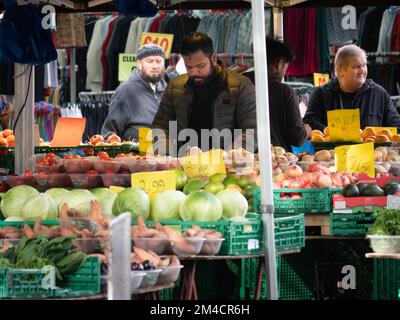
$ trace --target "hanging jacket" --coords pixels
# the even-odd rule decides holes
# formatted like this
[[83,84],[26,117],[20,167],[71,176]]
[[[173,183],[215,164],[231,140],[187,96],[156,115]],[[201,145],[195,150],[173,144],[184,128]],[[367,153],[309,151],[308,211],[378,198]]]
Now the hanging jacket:
[[161,98],[167,83],[163,80],[157,83],[156,92],[154,92],[149,83],[142,76],[139,70],[135,70],[131,75],[128,80],[121,84],[116,90],[111,100],[109,112],[107,118],[102,127],[102,135],[107,137],[111,132],[115,133],[125,140],[138,139],[138,129],[142,127],[151,127],[153,120],[158,108]]
[[362,130],[367,126],[375,126],[400,127],[400,116],[394,107],[389,95],[381,86],[377,84],[371,79],[367,79],[362,87],[356,92],[352,101],[346,102],[340,89],[337,78],[333,78],[326,84],[315,89],[310,98],[309,105],[303,120],[304,122],[309,124],[312,128],[323,131],[327,124],[327,110],[350,109],[360,108],[360,124]]

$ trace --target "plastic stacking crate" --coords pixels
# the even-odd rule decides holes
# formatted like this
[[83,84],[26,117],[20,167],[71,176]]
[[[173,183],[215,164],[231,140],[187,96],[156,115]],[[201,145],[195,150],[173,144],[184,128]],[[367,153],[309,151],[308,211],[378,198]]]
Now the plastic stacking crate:
[[[326,188],[302,189],[277,189],[273,190],[275,213],[290,214],[297,214],[302,213],[306,214],[317,213],[328,213],[332,212],[332,195],[340,193],[341,188],[336,188],[324,187]],[[256,212],[261,212],[260,203],[261,205],[261,198],[260,189],[256,188],[254,190],[254,207]],[[285,195],[294,194],[300,195],[301,198],[291,199],[284,198]]]
[[373,300],[400,300],[400,260],[396,259],[374,259],[374,270],[373,275],[374,279],[373,284]]
[[330,213],[330,229],[332,235],[345,236],[362,236],[367,234],[369,227],[375,222],[375,218],[373,213],[360,213],[356,214],[338,213]]
[[[347,145],[351,145],[363,143],[363,141],[356,142],[352,141],[334,141],[332,142],[312,142],[315,151],[326,150],[334,149],[335,148],[339,146]],[[375,142],[374,144],[374,148],[376,148],[382,146],[392,146],[392,142]]]
[[[276,264],[277,269],[279,300],[314,300],[314,295],[311,289],[306,284],[304,280],[288,262],[286,256],[277,256]],[[240,294],[240,299],[254,299],[254,291],[256,287],[258,264],[259,259],[246,259],[242,261],[242,270]],[[263,268],[261,288],[260,291],[260,299],[267,299],[267,290],[265,274],[265,269]]]
[[291,215],[277,214],[274,219],[275,227],[274,229],[275,233],[275,241],[276,251],[281,252],[297,250],[305,246],[305,223],[304,214],[295,215]]
[[53,289],[46,289],[42,286],[42,282],[45,275],[40,269],[15,269],[9,268],[0,269],[0,297],[5,298],[18,298],[23,299],[61,297],[90,296],[100,293],[100,260],[96,257],[89,257],[82,268],[72,275],[66,276],[60,286]]
[[[224,239],[220,250],[219,255],[242,255],[263,253],[264,248],[263,227],[263,223],[260,215],[255,213],[248,213],[246,217],[249,221],[237,221],[223,220],[212,222],[182,221],[178,220],[169,220],[159,221],[163,225],[168,225],[182,232],[196,225],[203,229],[214,229],[223,234]],[[305,246],[305,237],[304,214],[298,215],[275,215],[275,242],[277,252],[297,250]],[[146,221],[147,226],[154,226],[156,222]]]
[[96,155],[100,152],[107,152],[111,157],[115,157],[119,153],[139,153],[139,144],[123,144],[116,146],[99,146],[83,145],[75,147],[60,147],[38,146],[35,147],[35,154],[55,153],[57,155],[61,157],[66,153],[72,153],[70,152],[76,153],[82,155]]

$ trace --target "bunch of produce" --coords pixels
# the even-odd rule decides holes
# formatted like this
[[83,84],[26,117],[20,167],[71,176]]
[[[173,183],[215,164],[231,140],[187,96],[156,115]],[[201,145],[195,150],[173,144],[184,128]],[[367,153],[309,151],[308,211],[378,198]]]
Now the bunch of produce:
[[374,150],[375,169],[376,175],[383,174],[390,174],[394,176],[400,176],[400,156],[397,150],[391,148],[383,147],[379,147]]
[[396,134],[394,136],[393,133],[388,129],[384,129],[377,131],[374,128],[368,127],[361,131],[361,137],[364,142],[400,142],[400,135]]
[[15,138],[13,130],[7,129],[0,131],[0,146],[7,147],[15,147]]
[[135,271],[150,270],[154,269],[158,267],[180,266],[181,264],[178,258],[174,255],[166,258],[162,258],[151,250],[144,250],[137,247],[133,247],[133,252],[131,258],[132,263],[130,268]]
[[330,140],[329,133],[329,129],[330,128],[326,127],[323,132],[319,130],[312,130],[311,137],[311,142],[329,142]]
[[345,186],[342,190],[342,195],[346,197],[367,197],[378,196],[393,195],[400,191],[400,185],[399,181],[390,181],[382,188],[374,183],[369,183],[359,182],[356,184],[349,184]]
[[313,163],[308,166],[308,172],[304,172],[300,166],[296,165],[291,165],[285,173],[274,177],[274,189],[291,188],[309,188],[332,187],[342,187],[350,183],[354,183],[356,179],[355,175],[346,173],[343,174],[335,172],[331,172],[329,169],[318,163]]
[[77,251],[70,237],[58,237],[50,240],[47,236],[40,235],[29,238],[25,237],[15,246],[10,246],[7,240],[0,252],[0,268],[8,267],[26,269],[40,269],[46,265],[53,265],[56,269],[57,279],[62,280],[63,276],[69,274],[73,273],[82,267],[86,260],[87,256],[85,253]]
[[395,209],[379,208],[375,213],[376,219],[373,225],[368,229],[368,234],[372,235],[393,236],[400,236],[400,210]]
[[295,164],[298,159],[298,157],[292,153],[290,152],[286,152],[285,148],[279,147],[272,147],[271,150],[271,157],[273,173],[275,175],[280,174],[286,171],[290,165]]

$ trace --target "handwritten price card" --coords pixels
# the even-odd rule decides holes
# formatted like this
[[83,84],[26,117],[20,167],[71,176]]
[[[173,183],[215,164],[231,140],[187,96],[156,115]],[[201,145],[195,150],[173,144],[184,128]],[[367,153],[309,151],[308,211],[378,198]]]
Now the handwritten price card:
[[360,130],[360,113],[359,109],[346,109],[342,110],[333,110],[327,112],[328,124],[330,136],[330,141],[361,141]]
[[166,190],[176,190],[176,175],[174,171],[161,171],[159,172],[147,172],[135,173],[131,175],[131,181],[132,187],[136,187],[141,189],[145,191],[149,195],[150,199],[153,199],[155,195]]
[[180,157],[180,161],[186,174],[190,177],[201,176],[211,176],[216,173],[226,173],[226,169],[224,164],[222,150],[212,150],[210,151],[181,158]]
[[353,173],[364,173],[371,177],[375,177],[374,158],[374,143],[365,143],[363,144],[354,145],[335,147],[335,159],[336,171],[344,173],[344,172]]

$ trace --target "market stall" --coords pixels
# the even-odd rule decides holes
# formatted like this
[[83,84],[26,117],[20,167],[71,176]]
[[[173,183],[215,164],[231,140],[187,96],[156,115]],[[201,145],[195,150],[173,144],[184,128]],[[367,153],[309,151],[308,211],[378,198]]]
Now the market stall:
[[[151,220],[132,226],[131,234],[134,245],[131,267],[133,271],[131,293],[138,294],[170,289],[181,274],[181,298],[198,298],[195,279],[197,261],[232,260],[243,260],[243,280],[255,299],[260,297],[274,299],[282,298],[283,284],[281,276],[289,262],[280,254],[298,252],[305,246],[305,230],[315,227],[319,228],[319,234],[313,237],[340,239],[365,236],[374,222],[371,210],[357,211],[362,208],[395,206],[398,186],[390,181],[396,179],[400,157],[396,147],[396,133],[381,128],[359,132],[359,140],[334,141],[332,132],[313,132],[311,139],[315,152],[292,153],[281,148],[270,148],[269,120],[267,78],[262,70],[266,70],[264,3],[252,1],[254,62],[256,72],[257,114],[259,146],[259,155],[253,155],[252,168],[255,174],[244,177],[238,169],[242,155],[239,151],[226,155],[225,168],[231,173],[227,176],[222,172],[199,179],[186,180],[187,168],[182,160],[165,157],[138,157],[138,144],[122,144],[118,136],[108,140],[93,134],[88,144],[77,147],[63,147],[39,146],[34,153],[33,130],[24,130],[32,125],[32,110],[24,110],[16,130],[16,139],[24,142],[16,145],[16,172],[22,175],[6,177],[4,181],[10,199],[2,204],[2,212],[9,220],[2,225],[3,239],[19,239],[23,235],[35,236],[63,230],[63,219],[67,226],[83,217],[81,210],[90,210],[89,203],[100,202],[102,214],[109,219],[126,211],[131,212],[134,218],[151,215]],[[101,267],[108,258],[107,247],[109,243],[107,230],[83,227],[72,230],[81,242],[89,245],[90,250],[82,250],[90,257],[84,264],[76,262],[81,268],[72,268],[71,275],[65,275],[70,282],[57,289],[33,289],[31,297],[41,297],[95,294],[100,292]],[[131,186],[144,189],[151,194],[152,190],[134,181],[135,177],[143,179],[142,172],[155,172],[151,179],[144,182],[152,184],[157,180],[166,184],[175,179],[170,193],[161,193],[155,198],[130,190]],[[373,157],[372,162],[357,158],[363,165],[355,166],[342,159],[343,168],[335,165],[335,158],[343,157],[340,148],[347,145],[346,153]],[[21,66],[20,87],[31,92],[30,70]],[[54,210],[53,201],[68,198],[69,211]],[[198,5],[201,1],[185,2],[179,1],[162,4],[179,8]],[[14,204],[11,194],[26,194],[27,205]],[[203,213],[196,211],[196,202],[198,206],[211,206],[204,223]],[[74,188],[61,196],[50,190],[54,188]],[[82,282],[83,275],[91,278],[85,289],[73,283]],[[221,247],[208,251],[207,241],[215,240]],[[176,179],[157,175],[175,169]],[[25,289],[20,292],[6,292],[3,297],[14,297],[26,293]],[[46,220],[59,217],[61,226],[47,224]],[[91,218],[84,223],[90,226],[99,217],[91,211]],[[211,193],[209,197],[201,199],[197,190],[205,190]],[[19,218],[36,221],[31,223],[8,222]],[[393,231],[381,230],[385,236],[396,236]],[[185,211],[178,210],[182,201],[188,205]],[[168,216],[165,210],[172,203],[176,203]],[[374,144],[363,151],[363,141]],[[74,244],[66,243],[69,250],[79,245],[79,241]],[[17,108],[24,105],[24,101],[14,100]],[[266,269],[266,281],[261,281],[264,265]],[[387,257],[380,247],[376,256]],[[361,167],[370,177],[358,175]],[[92,265],[91,275],[85,268],[90,261]],[[303,298],[310,297],[309,291],[305,288]],[[32,209],[37,202],[40,209],[34,213]],[[178,227],[179,232],[169,229],[170,225]],[[24,141],[32,142],[31,147],[27,148]],[[366,183],[365,189],[361,190],[360,183]],[[179,245],[185,248],[190,251],[180,251]],[[229,7],[239,3],[229,1]],[[238,1],[248,6],[250,1]],[[34,101],[30,93],[27,99]],[[54,242],[62,240],[55,236]],[[8,147],[2,150],[13,152]],[[44,220],[43,225],[36,217]],[[275,28],[282,34],[282,28]],[[242,219],[229,219],[237,216]]]

